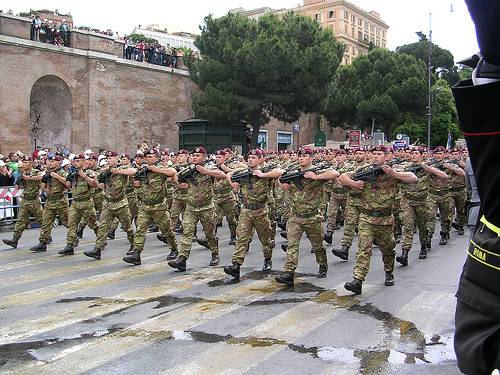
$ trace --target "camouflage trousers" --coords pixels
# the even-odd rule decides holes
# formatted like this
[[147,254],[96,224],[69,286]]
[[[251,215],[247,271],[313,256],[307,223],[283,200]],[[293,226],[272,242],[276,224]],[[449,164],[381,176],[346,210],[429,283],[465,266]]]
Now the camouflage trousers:
[[175,227],[179,221],[181,214],[183,214],[183,216],[186,209],[186,201],[183,199],[179,199],[175,197],[173,197],[172,203],[170,211],[171,227]]
[[253,230],[255,229],[258,237],[262,245],[262,248],[264,259],[271,259],[272,255],[271,239],[270,234],[271,227],[267,208],[256,210],[250,210],[246,208],[243,208],[240,214],[238,224],[236,230],[236,239],[235,250],[231,261],[240,265],[244,262],[246,251],[253,236]]
[[82,201],[73,200],[73,201],[69,209],[68,221],[67,244],[74,246],[77,240],[77,233],[78,227],[82,219],[86,222],[89,227],[97,234],[96,213],[94,202],[89,198],[88,200]]
[[[139,203],[137,198],[135,194],[131,195],[127,195],[128,207],[129,207],[131,223],[135,223],[137,228],[137,220],[139,209]],[[120,222],[118,218],[115,217],[111,226],[110,225],[110,230],[114,231],[117,229]]]
[[43,212],[42,207],[38,198],[31,200],[22,199],[18,215],[18,220],[16,223],[14,230],[13,237],[17,239],[21,238],[22,234],[29,224],[30,222],[29,220],[32,215],[36,222],[41,225],[43,220],[42,219]]
[[333,233],[335,229],[336,223],[342,216],[341,211],[342,210],[345,212],[347,200],[347,195],[339,195],[332,193],[329,203],[328,215],[327,219],[326,232],[330,232]]
[[168,212],[166,203],[151,206],[143,203],[139,208],[138,216],[136,222],[137,228],[134,237],[134,250],[141,252],[144,250],[145,238],[149,225],[152,224],[156,225],[160,230],[161,234],[167,239],[168,244],[172,250],[177,250],[177,246],[174,233],[171,226],[170,217]]
[[434,233],[436,224],[436,216],[439,209],[441,221],[441,233],[448,233],[451,228],[451,220],[452,212],[451,199],[450,194],[446,193],[442,195],[428,194],[428,206],[427,231],[428,235],[432,237]]
[[101,250],[105,248],[107,241],[107,235],[112,225],[115,218],[117,218],[120,224],[122,229],[127,233],[127,237],[131,246],[134,242],[134,233],[131,226],[131,218],[129,209],[127,205],[121,207],[117,209],[111,209],[103,205],[103,210],[101,214],[100,221],[98,228],[97,238],[96,242],[95,247]]
[[68,202],[65,196],[61,199],[53,200],[48,199],[45,204],[42,216],[42,221],[40,234],[39,241],[47,244],[50,238],[53,225],[57,217],[61,220],[62,224],[66,227],[68,226]]
[[271,239],[275,240],[274,239],[276,235],[276,207],[275,202],[276,201],[272,200],[271,201],[267,203],[268,211],[268,215],[270,226],[270,233]]
[[421,204],[416,204],[403,197],[401,201],[402,212],[401,217],[403,227],[402,228],[402,242],[401,246],[402,250],[410,251],[411,247],[412,247],[415,224],[417,225],[420,243],[422,245],[427,244],[427,222],[428,206],[424,200]]
[[467,193],[465,189],[455,192],[451,192],[451,200],[452,208],[451,206],[452,216],[454,212],[456,216],[456,221],[459,226],[462,227],[465,225],[465,204],[467,197]]
[[220,201],[215,201],[215,211],[217,223],[221,223],[225,215],[230,230],[231,236],[236,236],[236,230],[238,219],[238,215],[237,202],[234,195],[228,199]]
[[285,272],[295,272],[298,264],[299,250],[300,240],[304,232],[309,240],[316,257],[316,262],[320,265],[327,265],[327,257],[325,248],[323,245],[323,239],[322,216],[318,215],[316,217],[308,218],[299,218],[293,214],[287,224],[287,237],[288,241],[287,258],[283,270]]
[[[101,214],[103,205],[104,197],[102,191],[98,192],[100,193],[94,193],[92,197],[92,201],[93,201],[96,212],[96,218],[99,219]],[[78,230],[82,231],[82,233],[84,229],[87,225],[85,218],[82,218],[79,225]]]
[[173,194],[167,192],[165,199],[166,199],[167,210],[170,212],[172,206],[173,198]]
[[286,221],[289,219],[291,212],[290,199],[290,195],[288,191],[284,191],[283,196],[283,200],[281,204],[280,213],[280,215],[282,219],[282,221]]
[[322,200],[319,207],[319,211],[322,216],[322,217],[327,218],[327,212],[328,204],[330,201],[332,192],[328,190],[323,190]]
[[354,278],[364,281],[369,269],[370,261],[372,253],[372,247],[375,242],[377,244],[382,254],[382,258],[385,272],[393,272],[395,259],[395,243],[393,231],[393,225],[381,225],[371,224],[365,221],[361,220],[359,224],[359,242],[355,264],[353,271]]
[[344,247],[350,248],[352,244],[356,230],[359,224],[360,208],[360,199],[348,197],[346,207],[344,230],[343,236],[341,240],[341,246],[346,246]]
[[402,225],[403,225],[401,216],[402,212],[401,197],[399,196],[398,195],[394,201],[393,209],[394,221],[394,226],[393,230],[395,235],[400,235],[402,232]]
[[212,254],[218,254],[218,239],[215,234],[216,222],[215,224],[214,205],[207,206],[205,209],[199,210],[187,205],[182,222],[183,228],[183,232],[179,254],[188,258],[191,250],[193,237],[196,232],[196,228],[198,221],[201,222],[208,244]]

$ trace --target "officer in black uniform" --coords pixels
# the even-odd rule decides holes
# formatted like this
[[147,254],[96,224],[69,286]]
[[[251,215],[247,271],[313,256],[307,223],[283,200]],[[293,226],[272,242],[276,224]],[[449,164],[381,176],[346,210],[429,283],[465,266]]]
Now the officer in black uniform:
[[500,184],[500,170],[498,166],[500,159],[500,108],[498,104],[500,97],[500,34],[497,27],[500,22],[500,0],[466,0],[476,31],[481,56],[466,62],[475,68],[472,79],[461,81],[453,89],[461,128],[466,140],[481,202],[481,211],[476,229],[468,248],[468,255],[461,277],[457,294],[455,345],[458,367],[466,374],[497,374],[500,367],[500,198],[498,191]]

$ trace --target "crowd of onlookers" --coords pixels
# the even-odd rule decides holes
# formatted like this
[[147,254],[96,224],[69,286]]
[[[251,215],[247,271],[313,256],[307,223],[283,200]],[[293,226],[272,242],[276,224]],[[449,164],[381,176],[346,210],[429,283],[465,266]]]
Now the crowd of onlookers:
[[156,42],[148,43],[141,40],[135,41],[131,38],[126,36],[124,40],[125,40],[123,55],[125,59],[149,63],[157,65],[166,66],[172,68],[177,68],[179,58],[182,54],[182,52],[169,46],[165,47]]
[[97,34],[108,36],[118,36],[118,32],[114,32],[110,29],[108,29],[105,31],[100,30],[95,28],[91,28],[86,26],[77,26],[73,28],[75,29],[91,32]]
[[70,26],[64,18],[60,24],[59,24],[47,19],[42,20],[38,15],[33,17],[31,24],[31,40],[43,42],[43,43],[54,44],[60,46],[69,46],[70,38]]

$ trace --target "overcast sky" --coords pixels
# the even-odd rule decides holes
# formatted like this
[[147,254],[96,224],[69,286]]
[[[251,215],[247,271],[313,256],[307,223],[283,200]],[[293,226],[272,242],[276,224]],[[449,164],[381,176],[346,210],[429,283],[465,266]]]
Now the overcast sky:
[[[241,7],[249,9],[265,6],[276,8],[291,8],[303,3],[299,0],[203,0],[145,0],[130,2],[126,0],[119,1],[103,0],[70,1],[42,0],[0,0],[0,8],[5,12],[11,9],[16,13],[33,9],[58,9],[60,13],[71,12],[76,26],[87,26],[104,30],[110,28],[121,35],[130,33],[136,25],[143,25],[155,23],[166,25],[170,31],[180,31],[197,32],[204,16],[210,13],[219,16],[234,8]],[[469,56],[478,50],[473,24],[463,0],[351,0],[351,2],[368,11],[374,10],[380,13],[382,18],[390,27],[388,35],[388,48],[394,50],[397,46],[418,41],[415,31],[422,31],[427,35],[429,28],[429,13],[432,13],[433,42],[452,52],[456,60]]]

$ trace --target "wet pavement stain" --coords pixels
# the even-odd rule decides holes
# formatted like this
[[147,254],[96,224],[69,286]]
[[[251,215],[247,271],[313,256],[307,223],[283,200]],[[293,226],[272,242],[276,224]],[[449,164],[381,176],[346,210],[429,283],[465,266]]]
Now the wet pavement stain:
[[300,303],[305,302],[311,300],[311,298],[304,297],[302,298],[286,298],[280,299],[264,300],[260,300],[254,301],[247,305],[245,305],[251,307],[254,306],[263,306],[272,305],[283,304],[296,303]]

